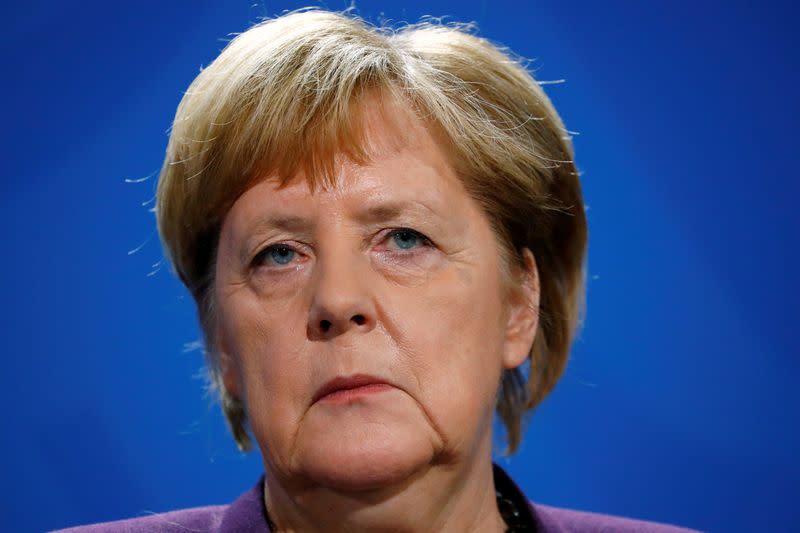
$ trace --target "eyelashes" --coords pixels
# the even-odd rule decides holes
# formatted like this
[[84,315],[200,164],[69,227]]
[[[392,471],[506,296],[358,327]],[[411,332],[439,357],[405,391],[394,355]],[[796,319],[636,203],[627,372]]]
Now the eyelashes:
[[258,254],[254,260],[254,263],[262,264],[266,262],[270,262],[274,264],[283,266],[289,264],[294,257],[299,253],[288,245],[282,244],[276,244],[267,247]]
[[[434,247],[433,242],[426,236],[420,232],[410,228],[403,227],[391,229],[384,233],[380,241],[380,247],[378,251],[382,254],[391,254],[395,260],[409,259],[426,250],[424,249]],[[303,246],[286,243],[275,243],[264,248],[258,252],[252,260],[251,267],[255,269],[266,268],[274,271],[293,270],[292,266],[296,266],[309,258],[302,251]]]

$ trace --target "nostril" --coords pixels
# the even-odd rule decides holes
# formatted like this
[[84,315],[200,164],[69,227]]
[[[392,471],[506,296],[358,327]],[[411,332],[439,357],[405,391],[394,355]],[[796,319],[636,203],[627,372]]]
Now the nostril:
[[352,316],[352,320],[358,325],[363,325],[367,322],[364,316],[360,314],[359,314]]
[[321,330],[326,333],[331,329],[332,324],[330,321],[326,320],[321,320],[320,325]]

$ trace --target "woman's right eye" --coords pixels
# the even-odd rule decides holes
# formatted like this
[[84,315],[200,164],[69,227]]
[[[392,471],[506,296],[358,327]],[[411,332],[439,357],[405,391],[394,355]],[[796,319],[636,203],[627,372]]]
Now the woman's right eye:
[[253,262],[255,266],[265,265],[269,266],[284,266],[289,264],[294,260],[297,253],[294,249],[287,245],[278,244],[266,247],[256,255]]

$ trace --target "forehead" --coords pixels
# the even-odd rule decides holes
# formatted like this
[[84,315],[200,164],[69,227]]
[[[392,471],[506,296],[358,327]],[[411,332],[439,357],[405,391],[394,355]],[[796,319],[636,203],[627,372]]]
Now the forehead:
[[336,202],[350,201],[373,210],[392,209],[402,204],[417,203],[444,214],[458,204],[457,199],[467,194],[434,127],[425,123],[407,106],[373,96],[362,102],[363,150],[367,157],[364,161],[355,161],[343,148],[333,155],[332,175],[324,178],[309,175],[307,170],[301,170],[289,177],[282,177],[274,172],[260,178],[237,199],[226,218],[226,226],[232,223],[235,229],[250,219],[263,216],[265,211],[283,211],[315,207]]

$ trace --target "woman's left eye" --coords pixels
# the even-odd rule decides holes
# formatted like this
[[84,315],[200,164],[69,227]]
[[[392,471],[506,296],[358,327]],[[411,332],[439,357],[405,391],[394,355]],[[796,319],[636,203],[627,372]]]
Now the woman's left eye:
[[426,244],[430,244],[430,241],[423,235],[413,230],[405,228],[402,228],[391,231],[388,236],[389,241],[402,250],[410,250]]

